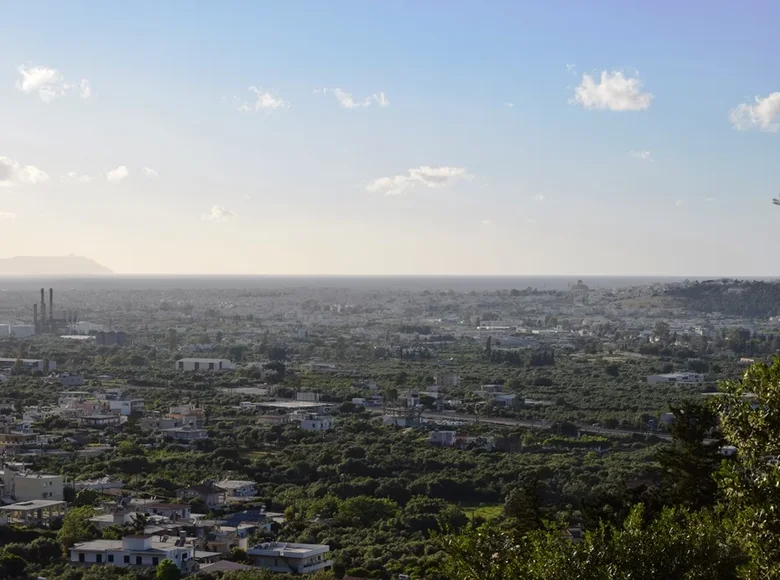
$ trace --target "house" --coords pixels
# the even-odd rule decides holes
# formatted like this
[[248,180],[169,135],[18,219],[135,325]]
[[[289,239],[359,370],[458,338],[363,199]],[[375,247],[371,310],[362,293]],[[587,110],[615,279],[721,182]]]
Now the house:
[[177,497],[185,500],[196,499],[201,501],[210,509],[224,505],[226,501],[226,495],[225,490],[209,482],[200,484],[177,490]]
[[236,571],[250,571],[255,569],[254,567],[226,560],[222,560],[212,563],[199,566],[198,574],[205,574],[224,573]]
[[175,364],[176,370],[189,372],[206,371],[223,371],[232,370],[236,367],[230,360],[224,359],[200,358],[184,358],[179,360]]
[[521,406],[523,402],[522,398],[517,397],[517,395],[513,394],[500,394],[495,397],[494,401],[497,405],[506,407],[510,407]]
[[257,495],[256,483],[252,481],[232,480],[227,480],[227,479],[217,483],[216,486],[220,489],[228,493],[229,496],[242,498],[247,497],[253,497]]
[[62,373],[57,378],[61,386],[68,388],[77,387],[84,385],[84,380],[82,376],[68,373]]
[[0,507],[0,522],[2,525],[19,524],[26,526],[47,526],[53,521],[64,516],[67,502],[59,500],[30,500]]
[[119,480],[113,480],[107,476],[93,480],[88,480],[76,481],[72,483],[73,486],[76,491],[87,489],[97,491],[102,491],[112,489],[121,489],[123,486],[123,481]]
[[155,541],[151,535],[132,535],[125,537],[121,540],[97,540],[74,544],[69,551],[69,560],[72,564],[89,565],[106,564],[121,567],[137,566],[142,567],[155,567],[166,558],[175,563],[180,570],[187,572],[192,569],[195,554],[193,544],[185,542],[181,538],[166,542],[162,541]]
[[434,431],[429,434],[428,442],[434,444],[444,446],[453,446],[456,441],[457,435],[456,431]]
[[133,525],[137,512],[131,509],[120,507],[110,513],[101,514],[89,518],[89,521],[99,530],[112,526],[118,526],[122,527],[128,525]]
[[37,473],[16,471],[7,467],[0,472],[0,479],[2,479],[2,491],[0,495],[13,497],[18,502],[22,502],[34,500],[63,500],[63,477],[58,475],[46,475]]
[[144,409],[144,402],[140,399],[134,399],[130,400],[108,400],[109,406],[112,413],[129,416],[134,413],[141,413]]
[[156,515],[164,517],[174,521],[190,520],[191,516],[191,509],[189,505],[183,504],[161,503],[146,503],[139,509],[148,515]]
[[704,375],[698,373],[682,372],[677,372],[673,373],[656,375],[651,375],[647,377],[647,384],[687,384],[691,385],[696,384],[702,384],[704,381]]
[[246,551],[248,548],[249,536],[251,535],[248,530],[257,528],[247,526],[235,527],[231,526],[219,525],[208,532],[203,542],[206,550],[223,554],[229,553],[232,549],[237,548]]
[[394,413],[390,414],[383,415],[383,425],[390,425],[404,428],[416,426],[419,422],[417,418],[410,414],[401,414]]
[[166,416],[167,419],[173,419],[179,426],[190,425],[197,427],[202,427],[206,423],[205,410],[196,406],[187,404],[185,405],[173,406],[169,408],[169,412]]
[[120,424],[121,420],[119,415],[105,414],[93,414],[80,417],[79,421],[80,425],[90,428],[103,428],[111,426],[117,426]]
[[34,359],[1,358],[0,358],[0,367],[5,368],[13,368],[18,362],[23,369],[42,372],[54,370],[56,367],[56,363],[54,360]]
[[166,437],[168,437],[177,441],[195,441],[201,439],[208,439],[208,432],[204,429],[182,426],[165,429],[161,429],[161,433]]
[[333,426],[333,417],[315,413],[295,413],[290,415],[291,420],[300,422],[301,429],[308,431],[317,431],[330,430]]
[[327,558],[331,549],[326,545],[289,543],[279,542],[268,542],[249,548],[247,554],[251,562],[256,566],[274,572],[304,574],[311,573],[332,568],[333,562]]
[[10,426],[5,426],[0,432],[0,449],[4,452],[16,453],[21,451],[26,448],[35,447],[39,441],[39,435],[24,427],[19,431]]

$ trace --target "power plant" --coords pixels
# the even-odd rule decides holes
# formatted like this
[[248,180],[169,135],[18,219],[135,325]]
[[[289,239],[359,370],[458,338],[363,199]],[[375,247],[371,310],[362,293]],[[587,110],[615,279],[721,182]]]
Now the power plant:
[[45,299],[46,294],[44,287],[40,289],[40,304],[33,304],[33,324],[36,335],[43,334],[57,334],[68,329],[78,323],[78,310],[65,310],[55,311],[54,304],[54,292],[53,288],[49,288],[49,301],[48,306]]

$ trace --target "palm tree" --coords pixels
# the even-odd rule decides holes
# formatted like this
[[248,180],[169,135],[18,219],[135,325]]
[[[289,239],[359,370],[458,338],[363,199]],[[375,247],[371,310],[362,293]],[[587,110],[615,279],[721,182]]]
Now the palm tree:
[[139,534],[143,534],[145,529],[149,523],[149,519],[148,515],[140,512],[136,512],[132,517],[132,522],[130,525],[131,530],[135,533]]

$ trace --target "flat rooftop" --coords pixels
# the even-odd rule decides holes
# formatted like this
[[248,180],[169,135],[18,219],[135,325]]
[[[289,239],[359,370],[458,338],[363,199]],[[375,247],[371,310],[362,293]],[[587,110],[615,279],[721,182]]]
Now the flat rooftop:
[[331,403],[296,401],[277,401],[273,402],[263,402],[255,403],[256,406],[261,407],[275,409],[308,409],[317,408],[325,406],[332,406]]
[[62,505],[63,507],[66,503],[65,501],[49,500],[29,500],[31,501],[20,502],[13,504],[4,506],[0,506],[0,510],[5,511],[29,511],[47,508]]

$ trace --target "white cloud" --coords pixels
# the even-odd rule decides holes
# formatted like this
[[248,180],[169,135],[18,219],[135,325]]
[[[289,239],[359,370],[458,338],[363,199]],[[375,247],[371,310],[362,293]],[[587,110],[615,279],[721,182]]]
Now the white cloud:
[[86,183],[91,182],[93,178],[88,175],[84,175],[80,174],[76,171],[71,171],[67,173],[68,174],[60,179],[64,182],[73,182]]
[[315,90],[315,93],[321,93],[324,95],[333,95],[342,107],[349,109],[369,107],[372,103],[376,103],[381,107],[388,107],[390,103],[384,92],[375,93],[361,100],[356,100],[352,94],[348,93],[340,88],[325,88],[320,90]]
[[12,212],[0,211],[0,222],[9,222],[13,223],[15,222],[17,218],[17,214]]
[[252,196],[250,194],[246,194],[243,196],[243,200],[246,201],[250,201],[252,200]]
[[126,178],[130,174],[126,166],[122,165],[115,169],[106,171],[105,173],[107,181],[112,182],[120,182]]
[[504,107],[509,108],[514,108],[514,103],[510,102],[504,102]]
[[527,218],[527,223],[532,224],[538,223],[537,222],[537,220],[532,218]]
[[642,93],[642,84],[638,77],[634,78],[627,78],[621,71],[601,72],[600,82],[596,82],[591,75],[583,75],[582,82],[575,90],[575,95],[570,99],[569,103],[578,103],[586,109],[597,110],[626,111],[641,111],[649,108],[654,96],[650,93]]
[[676,200],[675,204],[678,208],[679,207],[683,205],[683,201],[681,200]]
[[444,166],[437,167],[421,166],[421,167],[409,169],[407,175],[398,175],[390,177],[382,177],[373,181],[366,186],[366,190],[373,193],[382,193],[386,195],[395,195],[403,193],[407,190],[419,185],[431,188],[441,188],[446,187],[461,179],[469,179],[473,177],[464,168]]
[[148,167],[143,167],[143,172],[146,177],[153,178],[159,177],[159,173],[157,171],[152,168]]
[[484,219],[479,222],[483,225],[487,226],[491,226],[495,224],[494,223],[493,220],[489,219]]
[[713,197],[708,197],[704,199],[709,203],[713,203],[717,200]]
[[635,158],[646,161],[653,161],[651,152],[648,150],[631,150],[630,155]]
[[86,79],[81,79],[79,86],[79,94],[82,99],[87,99],[91,96],[92,92],[90,82]]
[[544,201],[545,200],[545,196],[542,194],[537,194],[534,196],[534,200],[540,202]]
[[[71,83],[66,83],[63,76],[57,69],[43,66],[31,66],[19,65],[17,69],[21,77],[16,83],[16,88],[25,93],[37,93],[42,102],[49,103],[56,99],[74,91],[77,87]],[[86,79],[81,79],[78,87],[80,96],[86,99],[91,95],[90,82]]]
[[260,111],[263,110],[270,111],[283,108],[289,108],[289,103],[285,102],[282,98],[268,91],[263,90],[255,86],[252,86],[247,89],[255,94],[254,103],[245,102],[239,106],[238,110],[242,112]]
[[206,221],[210,221],[220,223],[226,222],[236,217],[232,211],[220,206],[214,205],[208,213],[202,215],[202,219]]
[[754,103],[742,103],[730,111],[730,120],[735,129],[742,130],[758,129],[765,132],[777,132],[780,128],[780,92],[774,92],[763,98],[756,96]]
[[46,172],[33,165],[22,165],[18,162],[7,157],[0,156],[0,187],[9,187],[19,185],[34,185],[49,182],[50,178]]
[[574,64],[565,64],[566,70],[569,74],[576,75],[576,65]]

